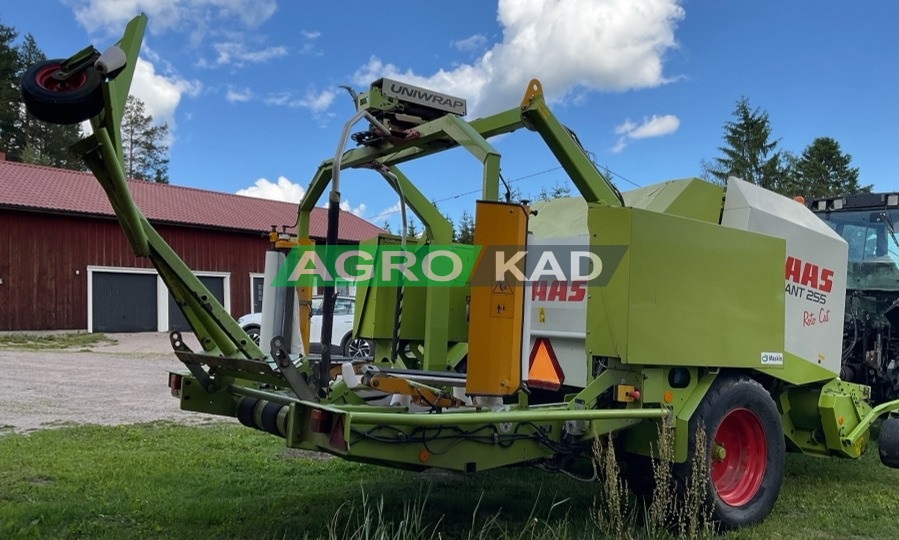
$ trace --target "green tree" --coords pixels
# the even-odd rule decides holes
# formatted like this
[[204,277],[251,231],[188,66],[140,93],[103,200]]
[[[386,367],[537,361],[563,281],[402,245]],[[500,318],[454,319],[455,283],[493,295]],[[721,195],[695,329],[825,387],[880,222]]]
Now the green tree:
[[420,232],[413,216],[409,216],[407,222],[407,226],[406,233],[407,239],[412,239],[418,237]]
[[[24,162],[77,170],[84,168],[80,159],[69,153],[68,148],[81,138],[81,131],[79,125],[62,125],[46,123],[35,118],[21,107],[20,110],[18,136],[16,146],[20,149],[20,153],[14,157]],[[29,32],[18,49],[19,67],[17,77],[20,78],[30,66],[47,59]]]
[[455,242],[465,244],[473,244],[474,240],[474,221],[472,216],[467,211],[463,211],[460,217],[458,230],[456,232]]
[[452,232],[452,239],[455,239],[456,234],[455,229],[455,223],[451,216],[448,214],[444,214],[444,217],[448,222],[451,228]]
[[6,152],[11,157],[18,155],[20,151],[18,147],[18,129],[20,96],[18,86],[18,75],[20,67],[18,51],[13,43],[18,35],[15,28],[0,24],[0,151]]
[[152,115],[145,112],[145,105],[139,98],[129,95],[127,99],[122,121],[122,140],[126,174],[130,178],[154,181],[160,183],[168,183],[168,147],[165,143],[168,136],[168,125],[164,123],[160,125],[154,125]]
[[544,186],[541,186],[541,189],[536,198],[537,201],[545,201],[558,198],[569,197],[571,194],[571,188],[557,181],[548,189]]
[[724,155],[713,159],[712,163],[702,163],[709,178],[724,183],[731,175],[768,189],[779,191],[783,186],[778,183],[784,181],[780,152],[774,151],[779,141],[771,139],[771,127],[768,113],[758,108],[752,109],[747,98],[743,97],[739,100],[733,113],[733,119],[724,123],[724,139],[725,145],[718,148]]
[[[450,215],[446,213],[442,213],[443,217],[446,219],[450,226],[452,233],[452,239],[454,240],[456,235],[455,230],[455,225],[454,221]],[[440,209],[438,203],[435,199],[431,199],[431,203],[434,208],[440,213]]]
[[389,234],[393,234],[392,229],[390,223],[388,219],[384,219],[382,226],[383,227],[381,228]]
[[818,137],[804,149],[800,157],[796,159],[790,185],[794,195],[801,195],[809,199],[814,198],[834,196],[871,191],[872,185],[862,186],[858,183],[859,169],[851,166],[852,155],[843,153],[839,144],[835,139],[828,137]]

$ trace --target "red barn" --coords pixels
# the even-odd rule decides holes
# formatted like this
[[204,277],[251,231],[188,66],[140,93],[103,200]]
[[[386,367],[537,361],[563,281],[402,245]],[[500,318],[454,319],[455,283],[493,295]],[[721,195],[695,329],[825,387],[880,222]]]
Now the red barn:
[[[90,331],[164,331],[188,328],[158,275],[146,259],[135,258],[100,185],[90,173],[79,172],[5,161],[0,153],[0,330],[86,329]],[[263,261],[271,226],[295,225],[297,210],[296,204],[136,180],[128,183],[135,202],[162,236],[234,316],[258,310],[261,304]],[[342,212],[340,227],[341,243],[355,243],[375,236],[383,230],[348,212]],[[326,210],[315,208],[311,221],[311,237],[323,241],[326,228]]]

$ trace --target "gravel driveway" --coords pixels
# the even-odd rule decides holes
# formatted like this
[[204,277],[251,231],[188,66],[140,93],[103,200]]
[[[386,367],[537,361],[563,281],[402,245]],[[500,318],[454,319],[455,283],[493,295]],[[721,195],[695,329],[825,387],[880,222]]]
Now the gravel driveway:
[[[184,368],[172,353],[167,333],[141,333],[137,334],[111,334],[118,344],[93,346],[89,352],[53,351],[0,350],[0,429],[22,432],[63,425],[88,423],[112,425],[167,420],[194,424],[228,419],[221,417],[180,411],[178,400],[171,395],[167,386],[167,370]],[[185,342],[195,350],[200,349],[192,335],[186,333]]]

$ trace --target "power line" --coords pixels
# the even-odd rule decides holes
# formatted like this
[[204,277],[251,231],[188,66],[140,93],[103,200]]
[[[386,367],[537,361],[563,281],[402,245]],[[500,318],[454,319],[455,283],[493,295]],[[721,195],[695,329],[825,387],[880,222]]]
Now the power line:
[[[561,165],[522,176],[516,178],[508,181],[509,184],[515,183],[562,169]],[[480,193],[482,189],[476,189],[469,191],[460,193],[432,201],[434,204],[457,199],[469,195]],[[605,171],[638,188],[642,186],[605,166],[601,166]],[[394,210],[387,212],[383,212],[368,219],[380,219],[400,212],[400,210]]]
[[[557,166],[552,168],[540,171],[519,177],[508,181],[509,184],[515,183],[561,169],[561,166]],[[445,201],[454,200],[469,195],[480,193],[482,189],[477,189],[465,192],[464,192],[431,201],[434,203],[447,202]],[[400,210],[392,210],[387,212],[383,212],[368,219],[374,220],[386,217],[400,212]]]
[[[557,166],[552,168],[537,172],[513,179],[508,181],[509,184],[514,183],[561,169],[561,166]],[[464,196],[474,194],[481,192],[481,189],[476,189],[467,192],[454,195],[432,201],[435,203],[444,202],[450,200],[457,199]]]
[[638,188],[640,188],[644,186],[642,186],[618,173],[605,166],[601,167],[613,175]]

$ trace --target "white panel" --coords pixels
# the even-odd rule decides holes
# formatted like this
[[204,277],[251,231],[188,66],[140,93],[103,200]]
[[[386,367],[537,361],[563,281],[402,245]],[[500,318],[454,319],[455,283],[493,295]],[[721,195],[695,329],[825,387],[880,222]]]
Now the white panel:
[[846,242],[801,203],[732,177],[728,182],[722,225],[786,239],[785,284],[785,351],[836,374],[840,371],[848,252]]
[[[549,340],[564,375],[565,386],[585,387],[587,382],[587,361],[585,350],[587,303],[586,284],[578,285],[583,295],[577,295],[578,300],[569,300],[576,297],[570,283],[558,283],[559,291],[563,287],[567,292],[564,298],[544,299],[534,298],[533,284],[527,282],[524,292],[524,329],[522,353],[522,380],[527,380],[530,355],[537,338],[545,337]],[[528,239],[528,246],[583,246],[585,250],[589,248],[589,237],[585,235],[577,236],[537,239],[529,232]]]

